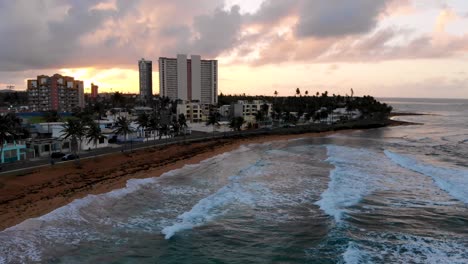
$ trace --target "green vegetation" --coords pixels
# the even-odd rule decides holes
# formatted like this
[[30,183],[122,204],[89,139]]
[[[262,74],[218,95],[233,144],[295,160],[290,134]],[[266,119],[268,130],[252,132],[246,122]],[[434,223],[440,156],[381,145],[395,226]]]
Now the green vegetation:
[[18,137],[21,130],[21,120],[13,113],[9,113],[3,116],[0,116],[0,154],[3,153],[4,143],[9,139]]
[[336,95],[329,96],[327,91],[321,94],[317,93],[313,96],[309,96],[307,91],[306,96],[302,96],[299,87],[296,90],[296,96],[284,97],[278,97],[276,90],[273,96],[257,96],[235,95],[226,95],[220,94],[218,100],[220,105],[228,105],[236,102],[240,100],[262,100],[273,103],[273,119],[284,119],[294,121],[290,113],[295,112],[299,116],[304,115],[309,118],[318,119],[325,118],[337,108],[344,108],[348,111],[359,110],[362,114],[362,118],[378,117],[379,118],[386,118],[392,110],[392,107],[378,101],[370,96],[358,97],[354,97],[351,91],[351,96],[347,95],[346,96]]
[[15,91],[7,91],[3,92],[0,92],[0,107],[8,107],[12,105],[14,106],[23,105],[27,105],[28,103],[28,96],[27,92],[19,91],[21,92]]

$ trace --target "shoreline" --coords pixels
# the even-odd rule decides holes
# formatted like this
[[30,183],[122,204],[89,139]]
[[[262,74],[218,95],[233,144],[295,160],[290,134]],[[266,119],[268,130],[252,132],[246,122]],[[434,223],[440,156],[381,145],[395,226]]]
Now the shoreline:
[[[155,147],[138,150],[131,153],[114,153],[104,156],[82,160],[79,167],[73,163],[57,164],[53,166],[38,168],[19,174],[4,176],[0,177],[0,190],[2,194],[0,198],[0,231],[18,224],[28,219],[42,216],[70,203],[75,200],[91,195],[101,194],[125,187],[128,180],[158,177],[165,173],[182,167],[186,165],[199,163],[204,160],[226,152],[232,151],[244,145],[303,138],[322,137],[337,133],[348,133],[362,129],[356,128],[336,131],[315,132],[281,135],[259,135],[242,138],[213,139],[201,142],[189,143],[182,143],[160,147]],[[402,121],[390,121],[389,126],[412,125],[416,124]]]

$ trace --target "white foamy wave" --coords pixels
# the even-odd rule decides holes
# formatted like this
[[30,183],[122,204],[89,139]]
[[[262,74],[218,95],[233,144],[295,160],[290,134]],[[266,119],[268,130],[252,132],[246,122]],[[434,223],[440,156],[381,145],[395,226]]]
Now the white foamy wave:
[[381,234],[370,232],[368,240],[349,242],[347,250],[343,255],[344,262],[348,264],[361,263],[418,263],[439,264],[443,263],[460,264],[465,264],[468,257],[468,253],[466,250],[466,242],[449,239],[440,239],[404,234],[387,233]]
[[[36,263],[41,261],[41,254],[37,248],[32,242],[27,239],[12,236],[9,240],[5,245],[0,246],[0,264],[7,263],[27,263],[36,262]],[[19,255],[13,254],[12,250],[22,253]],[[9,247],[5,247],[8,245]]]
[[[367,150],[339,146],[329,145],[327,151],[329,157],[327,161],[336,167],[330,172],[330,181],[327,190],[321,195],[321,199],[315,203],[329,215],[334,217],[336,222],[340,222],[344,213],[348,207],[355,205],[365,197],[381,186],[386,179],[379,173],[384,173],[384,168],[385,164],[379,158],[378,154]],[[379,172],[376,171],[376,168],[380,168]]]
[[368,255],[363,251],[359,249],[355,242],[349,242],[348,246],[346,250],[343,254],[343,259],[346,264],[355,264],[370,263],[368,259]]
[[166,239],[170,239],[177,232],[194,228],[202,225],[227,212],[226,206],[233,203],[240,204],[252,204],[254,198],[249,190],[241,181],[244,177],[252,177],[261,174],[259,168],[264,165],[258,160],[256,163],[240,171],[239,175],[229,177],[229,184],[220,189],[215,193],[201,200],[188,211],[182,214],[177,217],[178,221],[173,225],[165,227],[162,231]]
[[385,151],[386,156],[401,167],[423,174],[432,178],[438,187],[442,189],[458,200],[468,203],[468,170],[457,169],[438,167],[423,163],[411,157],[402,155],[386,150]]
[[200,226],[207,222],[211,221],[216,217],[226,213],[225,206],[231,203],[251,203],[252,199],[239,183],[235,183],[224,187],[214,194],[201,200],[189,211],[178,216],[179,221],[171,226],[165,227],[162,231],[166,239],[170,239],[174,234],[180,231],[190,229],[194,227]]
[[47,221],[70,219],[69,220],[88,222],[80,213],[80,209],[94,202],[99,202],[110,198],[114,199],[119,198],[134,192],[140,189],[141,187],[155,182],[157,178],[149,178],[147,179],[134,179],[128,180],[125,188],[114,190],[110,192],[104,194],[98,195],[89,195],[84,198],[75,200],[69,204],[53,211],[52,212],[38,218],[36,220]]

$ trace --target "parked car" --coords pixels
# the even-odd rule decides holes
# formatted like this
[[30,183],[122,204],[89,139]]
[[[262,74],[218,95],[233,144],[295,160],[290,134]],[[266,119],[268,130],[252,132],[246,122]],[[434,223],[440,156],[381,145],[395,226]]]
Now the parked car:
[[54,159],[59,159],[65,156],[67,154],[60,152],[55,152],[51,154],[51,158]]
[[79,156],[74,154],[68,154],[62,157],[62,161],[65,161],[74,160],[78,158],[79,158]]

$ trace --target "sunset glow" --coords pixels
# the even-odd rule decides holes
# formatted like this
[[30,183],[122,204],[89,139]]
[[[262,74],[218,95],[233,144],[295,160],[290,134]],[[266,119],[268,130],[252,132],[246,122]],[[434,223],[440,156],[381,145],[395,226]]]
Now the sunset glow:
[[[137,61],[143,57],[153,61],[154,92],[158,94],[159,84],[157,61],[159,57],[173,57],[178,53],[199,54],[205,59],[219,59],[219,90],[224,93],[271,94],[276,90],[283,95],[292,95],[296,87],[311,91],[325,91],[344,94],[352,87],[360,95],[411,97],[468,97],[468,26],[468,4],[462,0],[436,1],[404,0],[368,1],[362,0],[345,4],[338,1],[325,2],[260,0],[256,1],[227,0],[179,1],[174,2],[145,0],[120,2],[116,1],[43,1],[43,5],[24,0],[3,2],[0,13],[6,22],[0,29],[5,34],[12,30],[17,33],[7,43],[4,39],[0,45],[0,85],[14,84],[18,90],[25,90],[25,80],[40,74],[52,75],[57,72],[83,80],[87,92],[92,82],[100,86],[100,91],[138,93]],[[359,8],[360,17],[345,13]],[[32,44],[28,37],[38,39]],[[47,10],[39,15],[35,10]],[[83,23],[71,23],[81,18]],[[25,32],[38,32],[30,36]]]

